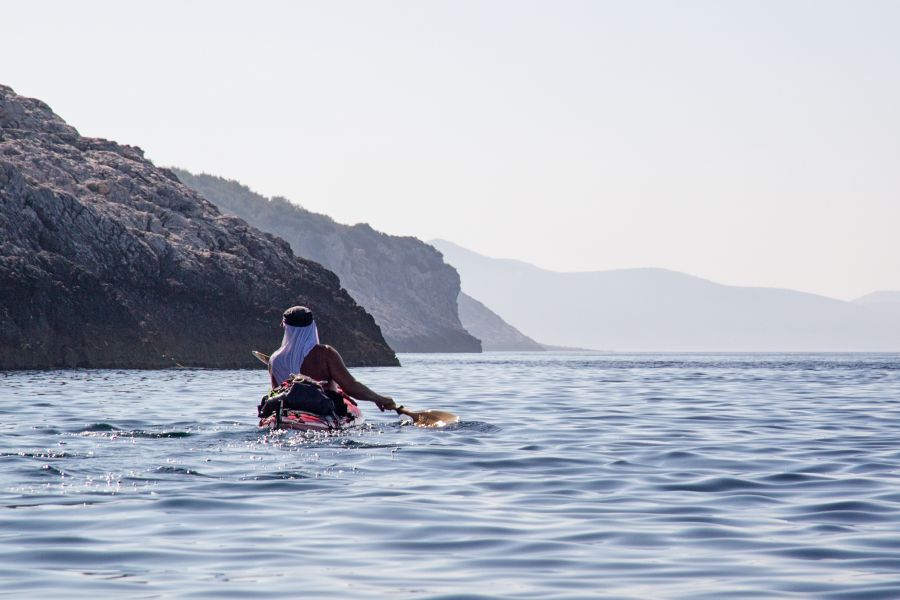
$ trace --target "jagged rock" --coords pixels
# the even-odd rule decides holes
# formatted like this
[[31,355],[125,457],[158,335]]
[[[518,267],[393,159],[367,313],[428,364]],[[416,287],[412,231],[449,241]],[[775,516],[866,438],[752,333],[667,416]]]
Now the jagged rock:
[[464,329],[458,316],[457,299],[460,289],[459,277],[455,269],[444,262],[439,252],[416,238],[392,236],[376,231],[366,224],[350,226],[337,223],[327,216],[310,212],[282,198],[266,199],[238,182],[208,175],[195,175],[181,169],[173,169],[179,178],[227,213],[236,214],[253,225],[287,240],[297,255],[317,261],[336,273],[353,298],[374,315],[390,345],[398,352],[481,352],[481,342]]
[[315,310],[323,341],[337,346],[351,365],[396,365],[397,361],[372,318],[340,287],[337,277],[320,265],[294,256],[286,242],[257,230],[239,218],[224,215],[209,202],[179,182],[173,174],[145,160],[141,149],[101,139],[83,138],[41,101],[18,96],[8,87],[0,86],[0,369],[71,367],[127,367],[146,368],[176,366],[240,367],[254,365],[249,349],[272,350],[281,341],[280,314],[285,307],[304,303]]

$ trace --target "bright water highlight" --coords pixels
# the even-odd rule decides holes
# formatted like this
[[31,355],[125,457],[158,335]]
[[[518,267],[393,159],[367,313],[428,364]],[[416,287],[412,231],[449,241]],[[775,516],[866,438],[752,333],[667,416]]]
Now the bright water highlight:
[[173,597],[532,598],[899,598],[900,590],[900,355],[605,355],[551,353],[545,354],[403,355],[403,369],[356,369],[359,379],[413,409],[440,408],[460,414],[461,424],[439,431],[399,425],[399,419],[364,402],[366,428],[334,435],[262,432],[256,428],[255,407],[266,386],[266,371],[71,371],[0,373],[0,596],[19,598]]

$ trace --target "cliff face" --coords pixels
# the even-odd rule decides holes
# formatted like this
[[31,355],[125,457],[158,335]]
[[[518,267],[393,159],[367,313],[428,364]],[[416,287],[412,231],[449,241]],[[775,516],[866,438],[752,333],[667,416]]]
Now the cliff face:
[[337,277],[316,263],[295,257],[286,242],[252,228],[239,218],[222,215],[213,205],[179,182],[172,173],[145,160],[139,148],[81,136],[40,101],[17,96],[9,87],[0,86],[0,369],[74,367],[148,368],[174,366],[242,367],[256,365],[249,349],[273,350],[281,341],[280,314],[288,305],[305,304],[315,310],[323,341],[339,348],[348,363],[356,365],[397,365],[396,357],[384,341],[374,320],[341,289]]
[[458,299],[460,319],[467,331],[481,339],[483,351],[545,351],[546,348],[507,323],[499,316],[479,301],[461,292]]
[[251,224],[287,240],[296,254],[316,261],[335,272],[349,293],[376,318],[386,339],[397,352],[481,352],[481,342],[465,330],[459,320],[457,299],[460,289],[459,275],[444,262],[439,252],[416,238],[392,236],[381,233],[364,224],[349,226],[337,223],[327,216],[310,212],[282,198],[267,199],[237,182],[207,175],[195,175],[179,169],[172,169],[183,182],[200,193],[224,211],[245,219]]

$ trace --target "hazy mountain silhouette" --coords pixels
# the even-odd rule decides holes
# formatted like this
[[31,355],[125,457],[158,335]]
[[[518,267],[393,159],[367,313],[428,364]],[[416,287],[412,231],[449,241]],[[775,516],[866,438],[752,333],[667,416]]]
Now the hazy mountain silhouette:
[[888,317],[900,321],[900,291],[880,290],[854,300],[854,303],[879,312]]
[[900,351],[900,321],[869,305],[880,298],[879,305],[890,306],[895,293],[885,293],[865,301],[850,302],[784,289],[726,286],[686,274],[660,269],[628,269],[593,272],[564,273],[545,270],[520,261],[488,258],[441,239],[431,242],[460,273],[463,292],[477,298],[520,331],[547,344],[628,351]]
[[458,298],[459,316],[460,320],[467,331],[481,340],[483,351],[544,351],[546,348],[507,323],[498,315],[489,309],[482,303],[466,294],[461,292]]

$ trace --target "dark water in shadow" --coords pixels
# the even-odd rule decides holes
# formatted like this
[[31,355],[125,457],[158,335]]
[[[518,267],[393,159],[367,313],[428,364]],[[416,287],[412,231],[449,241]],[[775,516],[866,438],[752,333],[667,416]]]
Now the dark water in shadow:
[[71,371],[0,373],[0,596],[17,598],[122,596],[132,598],[311,597],[400,598],[900,598],[900,357],[893,355],[602,355],[556,354],[404,355],[404,369],[358,369],[359,378],[413,408],[440,408],[461,414],[461,424],[438,432],[399,425],[398,419],[365,405],[368,427],[339,435],[267,434],[256,429],[253,411],[267,379],[263,371]]

